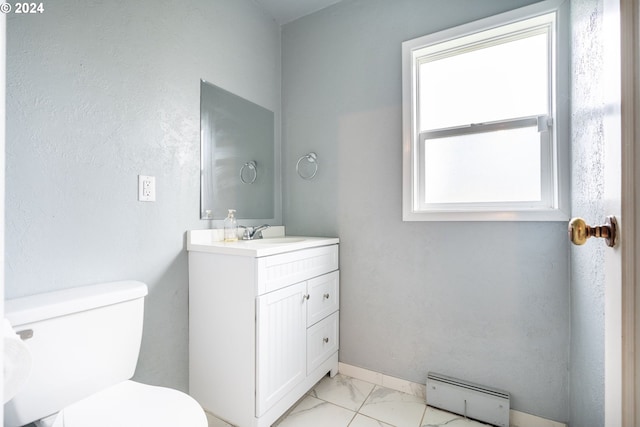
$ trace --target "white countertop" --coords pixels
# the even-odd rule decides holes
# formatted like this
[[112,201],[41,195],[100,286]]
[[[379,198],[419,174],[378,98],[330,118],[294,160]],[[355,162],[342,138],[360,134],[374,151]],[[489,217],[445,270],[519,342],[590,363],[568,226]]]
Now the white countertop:
[[284,227],[272,227],[273,229],[268,229],[269,233],[264,232],[265,237],[262,239],[250,240],[239,240],[236,242],[228,242],[220,241],[220,230],[211,229],[205,230],[192,230],[187,232],[187,250],[192,251],[232,255],[255,257],[261,257],[316,247],[330,245],[339,243],[339,238],[296,236],[284,236]]

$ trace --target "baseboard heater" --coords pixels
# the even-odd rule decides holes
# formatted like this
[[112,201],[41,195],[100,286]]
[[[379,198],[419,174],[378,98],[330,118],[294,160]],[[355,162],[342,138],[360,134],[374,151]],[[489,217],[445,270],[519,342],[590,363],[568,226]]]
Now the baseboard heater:
[[510,396],[508,392],[485,386],[476,384],[435,373],[429,372],[427,377],[426,392],[426,400],[428,405],[461,415],[473,419],[501,427],[509,427]]

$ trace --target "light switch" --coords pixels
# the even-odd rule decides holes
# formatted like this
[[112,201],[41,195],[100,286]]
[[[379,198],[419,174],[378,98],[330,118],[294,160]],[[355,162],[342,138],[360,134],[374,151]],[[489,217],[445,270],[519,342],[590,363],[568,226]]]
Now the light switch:
[[155,176],[150,176],[138,175],[138,201],[155,201],[156,199]]

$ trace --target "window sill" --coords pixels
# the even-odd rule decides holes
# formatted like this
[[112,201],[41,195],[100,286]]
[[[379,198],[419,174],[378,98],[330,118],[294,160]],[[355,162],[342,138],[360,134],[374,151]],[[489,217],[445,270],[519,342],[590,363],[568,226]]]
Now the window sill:
[[555,209],[547,210],[494,211],[455,211],[451,210],[447,211],[425,211],[413,212],[405,210],[403,213],[403,221],[438,221],[443,222],[466,221],[498,221],[502,222],[509,221],[517,222],[521,221],[540,222],[561,222],[568,221],[570,217],[568,212]]

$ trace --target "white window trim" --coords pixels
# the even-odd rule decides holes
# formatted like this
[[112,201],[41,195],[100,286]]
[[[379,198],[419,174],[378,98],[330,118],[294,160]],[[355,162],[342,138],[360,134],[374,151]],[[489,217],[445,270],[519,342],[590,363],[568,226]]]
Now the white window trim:
[[[564,0],[547,0],[542,2],[425,36],[404,42],[402,47],[403,99],[403,221],[565,221],[569,219],[569,175],[570,171],[569,148],[569,43],[568,2]],[[556,13],[556,36],[554,42],[556,53],[551,70],[555,75],[551,109],[553,152],[545,154],[551,155],[553,172],[551,182],[544,182],[543,185],[553,187],[550,203],[538,204],[492,203],[480,204],[430,205],[426,207],[416,200],[416,187],[420,172],[420,144],[423,137],[416,129],[414,88],[417,84],[414,63],[414,53],[419,50],[424,50],[427,46],[457,39],[494,28],[503,26],[550,13]]]

